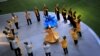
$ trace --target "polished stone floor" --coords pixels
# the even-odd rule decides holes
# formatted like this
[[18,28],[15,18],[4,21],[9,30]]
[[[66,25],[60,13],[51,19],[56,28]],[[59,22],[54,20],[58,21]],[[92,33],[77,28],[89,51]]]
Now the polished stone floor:
[[[63,38],[61,37],[65,35],[67,36],[68,46],[68,51],[69,51],[68,55],[65,56],[100,56],[100,46],[98,37],[87,25],[82,22],[81,23],[82,38],[79,38],[79,42],[77,46],[74,45],[72,38],[69,32],[70,32],[71,26],[69,24],[70,22],[69,21],[65,24],[63,21],[61,14],[60,17],[61,15],[61,19],[58,23],[58,28],[54,29],[59,33],[60,38]],[[31,15],[32,23],[32,25],[28,26],[26,22],[24,12],[20,12],[14,13],[18,16],[20,29],[15,31],[19,32],[18,33],[19,39],[19,45],[21,49],[22,53],[23,56],[27,56],[27,53],[25,47],[23,43],[25,41],[32,42],[33,46],[33,50],[34,56],[45,56],[43,48],[43,43],[45,36],[44,23],[44,19],[45,19],[43,15],[43,12],[40,12],[41,17],[41,21],[42,22],[38,23],[34,14],[34,12],[30,11]],[[4,15],[0,15],[0,56],[15,56],[14,51],[10,50],[9,44],[7,40],[5,35],[2,32],[4,28],[6,25],[6,20],[10,19],[11,17],[11,15],[10,14],[6,14]],[[64,56],[63,52],[63,48],[62,50],[60,43],[55,43],[57,44],[52,44],[50,48],[51,48],[51,55],[54,56]],[[55,16],[55,14],[51,12],[48,13]]]

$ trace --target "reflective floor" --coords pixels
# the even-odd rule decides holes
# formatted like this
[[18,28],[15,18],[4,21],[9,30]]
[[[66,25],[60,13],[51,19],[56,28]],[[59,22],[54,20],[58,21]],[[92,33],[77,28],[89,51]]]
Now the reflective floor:
[[[79,42],[77,46],[74,45],[72,38],[69,32],[70,32],[71,26],[69,24],[70,22],[69,21],[65,24],[63,21],[62,17],[60,14],[61,18],[59,19],[61,19],[58,23],[58,28],[54,29],[59,33],[60,38],[63,38],[61,37],[65,35],[67,36],[68,44],[68,53],[69,51],[68,55],[65,56],[100,56],[100,46],[98,42],[97,43],[98,36],[96,36],[96,35],[88,26],[81,22],[81,28],[82,34],[82,38],[79,38]],[[25,47],[23,43],[25,41],[32,42],[33,46],[33,50],[34,56],[45,56],[45,54],[43,48],[43,43],[45,36],[44,23],[44,19],[45,19],[43,15],[43,12],[40,12],[41,17],[41,21],[42,22],[38,23],[35,16],[33,12],[29,12],[31,13],[32,25],[28,26],[25,18],[24,12],[17,12],[19,13],[14,13],[18,16],[20,29],[15,31],[18,31],[19,41],[19,45],[21,49],[22,53],[23,56],[27,56],[27,53]],[[0,15],[0,56],[15,56],[14,51],[10,50],[9,44],[7,40],[5,35],[2,32],[4,28],[6,25],[6,20],[11,18],[11,15],[10,14],[6,14],[4,15]],[[64,56],[63,49],[61,47],[60,43],[56,43],[58,44],[52,44],[50,48],[51,48],[51,55],[54,56]],[[51,12],[48,13],[55,16],[55,14]]]

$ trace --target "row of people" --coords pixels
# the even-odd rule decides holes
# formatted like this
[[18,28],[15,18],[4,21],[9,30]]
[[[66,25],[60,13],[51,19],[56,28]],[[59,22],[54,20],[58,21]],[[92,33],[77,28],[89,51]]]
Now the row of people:
[[[67,11],[64,7],[62,10],[62,14],[65,24],[67,22],[67,18],[69,20],[74,27],[76,27],[75,22],[74,24],[74,19],[76,19],[76,11],[74,12],[73,13],[71,7],[68,11],[68,18],[66,17],[67,13]],[[18,30],[19,29],[18,16],[13,13],[10,15],[12,15],[12,19],[8,20],[8,24],[10,25],[10,28],[12,24],[13,26],[13,22]],[[30,14],[26,9],[25,13],[25,17],[28,25],[31,25],[32,23],[31,16],[30,18]],[[60,11],[59,6],[60,5],[56,4],[55,8],[55,12],[58,22],[60,19]],[[41,21],[40,16],[39,10],[36,6],[34,9],[34,12],[37,18],[37,21],[40,22]],[[48,7],[44,4],[43,10],[44,14],[44,16],[48,16]]]
[[73,27],[74,29],[75,27],[75,30],[80,37],[82,37],[81,30],[81,23],[80,25],[81,19],[80,20],[81,16],[81,15],[76,16],[76,12],[75,10],[72,14],[72,10],[71,7],[68,13],[68,19],[70,22],[70,23]]
[[[21,51],[17,43],[15,38],[17,37],[15,34],[15,33],[14,29],[12,25],[15,24],[16,28],[19,29],[18,19],[18,15],[17,17],[13,12],[12,15],[12,19],[11,19],[7,21],[8,25],[8,30],[7,28],[5,29],[9,31],[7,32],[3,32],[7,34],[7,38],[9,41],[11,48],[12,49],[16,50],[15,51],[16,56],[21,56]],[[71,7],[70,10],[68,12],[68,19],[73,27],[73,29],[71,31],[72,38],[76,46],[78,42],[78,33],[80,37],[82,36],[80,26],[80,22],[81,20],[80,19],[81,15],[77,16],[76,15],[76,11],[72,12],[72,11]],[[32,23],[30,16],[30,13],[27,11],[25,11],[25,15],[27,22],[28,25],[31,25]],[[62,41],[62,46],[64,50],[65,55],[67,52],[68,54],[67,45],[67,41],[64,41],[66,39],[64,36],[64,40]],[[56,5],[55,12],[56,15],[58,20],[60,20],[60,19],[59,12],[60,14],[59,10],[59,7],[60,6]],[[67,23],[66,13],[67,11],[64,7],[62,13],[62,15],[65,23],[66,21]],[[35,12],[37,19],[38,22],[40,22],[40,16],[39,12],[37,8],[35,8],[36,11]],[[48,9],[45,4],[44,9],[44,15],[47,16],[48,16]],[[33,56],[32,52],[27,54],[30,56]],[[51,56],[49,51],[48,55],[46,52],[46,56],[49,56],[47,55]],[[25,45],[28,45],[26,42]],[[44,45],[47,45],[45,42]],[[51,42],[50,38],[49,39]],[[13,47],[16,46],[18,47]],[[55,39],[54,37],[53,39]],[[56,40],[58,40],[57,38]]]
[[[62,38],[59,42],[61,45],[63,49],[64,53],[64,55],[67,55],[68,53],[68,43],[66,37],[67,36],[63,36],[63,40]],[[45,56],[51,56],[51,44],[47,42],[43,42],[43,46],[42,46],[44,50],[45,54]],[[24,42],[26,49],[28,53],[28,56],[33,56],[33,50],[32,47],[33,49],[33,44],[31,43],[29,44],[28,42]]]
[[75,45],[79,44],[78,43],[79,37],[82,37],[81,28],[81,23],[80,25],[81,20],[80,17],[81,19],[81,15],[76,16],[76,11],[73,12],[71,7],[68,12],[68,20],[69,20],[71,25],[73,26],[70,32],[70,33]]
[[[7,28],[6,27],[6,31],[5,29],[6,33],[4,32],[7,37],[7,39],[9,42],[11,49],[12,50],[14,50],[16,55],[17,56],[21,56],[21,50],[19,46],[18,47],[18,43],[17,39],[18,41],[18,36],[14,35],[13,34],[11,30]],[[62,41],[60,41],[65,54],[67,54],[68,53],[67,46],[66,36],[64,36]],[[29,44],[26,42],[24,42],[27,52],[29,56],[33,56],[32,46],[29,46],[33,44]],[[46,56],[50,55],[51,56],[50,51],[47,51],[46,48],[49,49],[51,48],[49,48],[47,43],[50,43],[46,41],[44,44],[44,48]],[[51,40],[50,39],[50,41],[51,41]]]
[[[54,29],[49,27],[46,31],[48,33],[45,38],[45,42],[52,44],[60,42],[58,41],[60,40],[58,35],[57,32],[54,31]],[[76,28],[72,28],[70,31],[71,36],[75,45],[76,46],[77,46],[80,35],[79,36]],[[66,36],[64,36],[62,41],[60,41],[63,49],[64,50],[64,54],[68,54],[68,48],[67,50],[68,45],[68,41],[66,40]]]
[[[21,50],[18,43],[19,41],[18,40],[18,36],[14,36],[10,30],[8,29],[6,29],[7,32],[6,33],[7,39],[10,45],[12,51],[13,49],[14,51],[16,56],[22,56],[21,51]],[[32,42],[30,45],[28,42],[24,42],[26,50],[27,50],[28,56],[33,56],[33,50],[32,47],[33,49],[32,45],[33,47]],[[45,43],[44,41],[43,46],[45,53],[46,56],[51,56],[50,46],[51,45],[46,42]],[[64,36],[62,42],[61,40],[61,44],[65,54],[68,54],[67,45],[66,36]]]
[[18,43],[19,39],[17,35],[13,34],[11,29],[6,27],[5,26],[5,30],[3,32],[6,36],[7,41],[8,40],[11,50],[13,50],[14,51],[16,56],[22,56],[21,52],[21,48],[20,50]]
[[[18,41],[15,40],[19,38],[17,37],[19,36],[13,35],[12,31],[8,28],[6,26],[5,30],[6,29],[4,33],[5,33],[10,44],[11,49],[15,51],[16,56],[21,56],[21,50],[17,43]],[[66,35],[65,37],[64,35],[63,40],[60,41],[63,49],[64,51],[65,56],[67,53],[68,55],[68,48],[67,50],[68,44],[68,43],[66,39]],[[78,41],[78,37],[77,32],[75,28],[72,28],[72,30],[70,32],[72,36],[72,38],[74,42],[75,45],[77,45]],[[28,43],[23,43],[27,46],[25,46],[27,50],[29,56],[33,56],[33,53],[32,48],[29,44],[28,46]],[[50,43],[46,41],[46,44],[45,42],[44,45],[44,51],[45,49],[45,48],[49,49],[47,42],[48,43]],[[50,52],[51,53],[52,52],[47,51],[47,53],[45,50],[45,52],[46,56],[49,56],[47,55],[51,56]],[[52,38],[58,40],[60,39]],[[54,32],[49,31],[52,33]],[[45,46],[47,45],[47,46],[46,48]],[[49,39],[51,42],[50,38]],[[52,29],[52,31],[53,31],[53,30]],[[55,40],[54,39],[54,41],[55,41]]]

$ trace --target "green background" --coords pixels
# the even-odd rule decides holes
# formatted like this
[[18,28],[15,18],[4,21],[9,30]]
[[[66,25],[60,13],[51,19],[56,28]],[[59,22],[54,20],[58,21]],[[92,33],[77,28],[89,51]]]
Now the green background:
[[54,8],[57,3],[59,4],[60,8],[61,8],[65,7],[68,11],[69,8],[72,8],[74,12],[76,10],[77,11],[77,15],[81,14],[82,16],[82,18],[81,18],[84,23],[85,23],[95,31],[98,36],[100,36],[100,22],[99,21],[100,17],[100,13],[99,15],[100,11],[100,0],[9,0],[5,2],[0,2],[0,10],[3,10],[1,11],[0,12],[0,14],[4,14],[8,13],[15,12],[25,11],[26,9],[32,11],[35,6],[39,8],[39,10],[41,10],[42,12],[43,6],[45,3],[48,7],[50,12],[51,11],[54,11]]

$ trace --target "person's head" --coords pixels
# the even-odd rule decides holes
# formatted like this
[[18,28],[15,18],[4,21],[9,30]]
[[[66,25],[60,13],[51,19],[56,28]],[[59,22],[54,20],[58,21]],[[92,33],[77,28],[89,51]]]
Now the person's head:
[[28,42],[24,42],[25,45],[28,45]]
[[70,29],[75,32],[77,30],[74,28]]
[[65,10],[65,8],[62,8],[62,10]]
[[5,27],[6,30],[11,30],[7,27]]
[[48,25],[47,29],[51,29],[51,25]]
[[65,8],[64,11],[67,11]]
[[57,3],[56,6],[57,7],[60,5]]
[[47,43],[45,42],[42,44],[47,45]]
[[73,28],[73,31],[76,32],[76,28]]
[[66,39],[66,36],[63,36],[63,39]]
[[48,28],[51,28],[51,25],[49,25]]
[[34,8],[35,10],[38,9],[36,6]]
[[72,11],[72,8],[69,8],[69,11]]
[[25,13],[28,13],[27,9],[26,11],[25,9]]
[[14,17],[16,15],[13,13],[10,14]]
[[44,7],[46,7],[46,4],[44,4]]
[[7,23],[10,23],[10,20],[7,20]]
[[69,13],[73,12],[72,11],[72,8],[69,8]]
[[77,19],[80,19],[81,15],[79,15],[78,14]]
[[76,12],[76,11],[74,11],[73,13],[75,16]]

